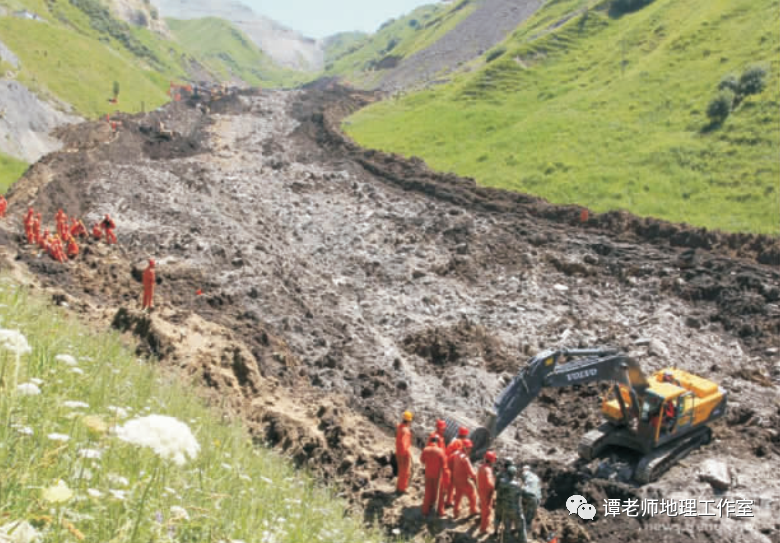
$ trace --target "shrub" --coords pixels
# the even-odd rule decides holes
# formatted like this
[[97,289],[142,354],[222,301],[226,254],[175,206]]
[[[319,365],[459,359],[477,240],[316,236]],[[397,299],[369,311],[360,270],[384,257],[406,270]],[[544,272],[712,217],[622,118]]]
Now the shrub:
[[486,57],[486,62],[491,62],[496,59],[503,55],[506,51],[506,49],[502,47],[493,50],[488,53]]
[[739,92],[739,82],[736,76],[732,74],[728,74],[722,78],[720,82],[717,87],[719,91],[724,91],[728,90],[736,94]]
[[767,70],[761,67],[755,66],[749,68],[744,71],[739,80],[738,91],[740,95],[747,96],[760,93],[766,88],[766,80]]
[[728,117],[731,112],[734,101],[734,93],[728,90],[724,90],[710,102],[707,108],[706,114],[713,124],[720,124]]
[[632,12],[638,10],[651,3],[654,0],[614,0],[611,7],[611,11],[617,13],[627,13]]

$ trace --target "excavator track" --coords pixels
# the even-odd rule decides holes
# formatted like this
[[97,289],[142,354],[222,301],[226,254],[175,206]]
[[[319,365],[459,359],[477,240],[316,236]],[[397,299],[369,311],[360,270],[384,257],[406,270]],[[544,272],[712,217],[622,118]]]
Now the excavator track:
[[678,461],[697,448],[710,442],[711,441],[712,431],[709,427],[705,427],[682,439],[672,443],[657,450],[645,456],[638,464],[634,474],[634,479],[641,484],[646,484],[656,480],[669,469]]
[[607,438],[613,433],[615,429],[612,425],[607,423],[600,426],[588,432],[582,437],[578,447],[578,453],[580,457],[587,461],[589,461],[598,456],[605,446]]

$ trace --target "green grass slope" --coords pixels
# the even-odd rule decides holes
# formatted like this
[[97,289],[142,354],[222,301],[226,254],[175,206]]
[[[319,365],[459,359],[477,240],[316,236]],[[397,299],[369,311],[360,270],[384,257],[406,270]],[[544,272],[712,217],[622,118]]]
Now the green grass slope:
[[[157,107],[168,100],[167,92],[169,80],[187,77],[186,67],[193,58],[174,43],[145,29],[133,27],[116,19],[96,0],[75,0],[55,2],[44,2],[37,0],[0,0],[0,5],[11,11],[26,9],[40,15],[46,22],[39,22],[11,16],[0,17],[0,35],[3,41],[21,60],[21,69],[17,76],[20,81],[44,96],[50,94],[74,106],[81,115],[96,117],[115,110],[134,112]],[[120,84],[119,106],[110,103],[114,80]]]
[[371,86],[381,75],[381,70],[392,67],[401,60],[433,44],[474,11],[479,0],[460,0],[451,5],[437,4],[425,5],[398,19],[392,19],[383,24],[376,33],[362,40],[355,41],[348,47],[343,47],[333,50],[326,57],[325,75],[340,76],[359,86]]
[[[2,467],[0,541],[19,541],[131,543],[156,541],[201,542],[236,541],[295,543],[314,541],[379,543],[382,535],[363,529],[361,520],[345,515],[345,504],[292,467],[285,459],[265,449],[254,447],[247,431],[238,423],[227,424],[220,414],[206,408],[179,376],[162,374],[154,363],[136,358],[114,335],[97,334],[32,297],[6,277],[0,277],[0,461]],[[164,456],[163,451],[121,440],[109,428],[123,426],[131,420],[152,415],[171,416],[188,427],[196,442],[181,465]],[[21,332],[24,341],[31,349],[18,357],[8,349],[10,330]],[[170,452],[173,444],[187,443],[174,432],[166,432]],[[30,524],[40,538],[20,535]],[[162,442],[149,436],[147,445]],[[12,527],[18,532],[6,540]],[[191,453],[199,445],[195,458]]]
[[[453,83],[401,99],[380,103],[357,113],[344,126],[358,142],[370,147],[424,157],[432,167],[475,177],[481,184],[537,194],[557,203],[579,203],[599,211],[626,209],[638,214],[725,230],[778,234],[780,219],[780,162],[776,156],[780,143],[780,37],[775,26],[780,18],[780,3],[776,0],[658,0],[638,11],[620,16],[610,16],[608,1],[589,6],[582,0],[552,0],[493,52],[499,56],[489,63],[483,58],[473,73],[460,75]],[[748,97],[718,129],[708,131],[705,111],[722,77],[758,63],[769,69],[768,86],[761,94]]]
[[201,19],[185,20],[166,19],[167,24],[182,46],[197,57],[208,67],[225,80],[238,78],[251,85],[270,86],[293,86],[306,80],[311,79],[310,75],[279,67],[248,38],[243,32],[225,20],[211,17]]
[[6,155],[0,152],[0,194],[4,194],[12,184],[22,176],[27,169],[28,164],[22,161]]

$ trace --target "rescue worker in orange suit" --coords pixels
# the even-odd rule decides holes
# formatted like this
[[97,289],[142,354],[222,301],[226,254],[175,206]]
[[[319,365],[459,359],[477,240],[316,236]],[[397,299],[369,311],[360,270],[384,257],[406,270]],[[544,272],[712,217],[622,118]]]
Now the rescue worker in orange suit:
[[[450,460],[455,453],[456,452],[462,450],[462,446],[463,440],[467,438],[469,434],[468,429],[464,427],[460,427],[457,436],[448,446],[446,450],[447,460],[448,467],[450,471],[450,476],[452,470]],[[453,506],[454,488],[451,478],[447,486],[446,501],[446,507]]]
[[412,434],[410,428],[413,416],[409,410],[403,413],[403,421],[397,425],[396,438],[396,457],[398,469],[397,493],[405,493],[407,490],[411,473],[412,460],[411,453]]
[[486,534],[488,530],[490,518],[495,492],[495,475],[493,467],[497,459],[495,452],[489,450],[485,455],[484,462],[477,472],[477,483],[480,507],[481,518],[480,529],[480,534]]
[[144,289],[143,296],[142,309],[153,308],[153,303],[154,291],[156,278],[155,271],[155,260],[150,259],[147,267],[144,271],[142,276],[143,288]]
[[49,236],[50,236],[48,228],[45,228],[38,242],[38,246],[42,249],[47,250],[49,242]]
[[453,462],[452,479],[455,490],[453,514],[453,518],[458,518],[461,501],[464,496],[469,500],[470,511],[470,515],[475,515],[477,511],[476,492],[472,481],[476,481],[477,475],[470,461],[470,456],[473,445],[470,440],[466,439],[463,442],[463,450],[457,453]]
[[[446,461],[445,462],[442,474],[440,485],[437,508],[437,511],[440,516],[444,516],[446,493],[450,483],[450,472]],[[436,425],[436,430],[429,435],[428,444],[431,444],[433,437],[438,437],[437,442],[441,449],[445,454],[445,460],[446,460],[446,447],[444,435],[446,428],[446,422],[443,420],[437,420]]]
[[7,205],[8,205],[7,201],[4,196],[0,193],[0,218],[4,218],[7,210]]
[[31,244],[33,240],[32,226],[34,214],[33,208],[29,208],[26,217],[25,215],[24,223],[25,233],[27,240],[28,244]]
[[41,233],[42,215],[41,213],[38,213],[36,217],[33,218],[32,226],[33,236],[33,243],[36,244],[39,242]]
[[65,263],[67,261],[67,257],[64,251],[64,249],[60,238],[57,236],[52,243],[51,248],[51,256],[57,261],[61,263]]
[[445,455],[438,443],[439,439],[438,436],[434,436],[429,444],[423,451],[420,458],[421,464],[425,465],[425,493],[422,508],[422,513],[425,517],[430,513],[431,507],[435,505],[440,484],[441,477],[445,463]]
[[92,230],[92,234],[93,238],[99,241],[102,237],[102,231],[100,227],[100,223],[95,223],[93,226]]
[[104,230],[105,237],[108,244],[115,244],[117,241],[116,235],[114,234],[114,230],[116,226],[115,222],[111,218],[109,214],[106,214],[104,219],[102,222],[102,226]]
[[71,225],[70,232],[71,236],[75,237],[86,238],[88,237],[88,232],[85,226],[82,221],[74,218]]
[[67,243],[67,256],[70,258],[75,258],[79,253],[79,248],[74,237],[70,236]]
[[57,232],[61,239],[65,239],[66,235],[68,231],[68,219],[66,214],[63,211],[59,216],[57,220]]

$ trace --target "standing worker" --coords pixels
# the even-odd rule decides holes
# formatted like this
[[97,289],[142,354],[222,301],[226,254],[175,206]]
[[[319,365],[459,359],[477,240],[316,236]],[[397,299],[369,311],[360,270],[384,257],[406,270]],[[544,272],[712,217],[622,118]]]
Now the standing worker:
[[116,244],[117,240],[114,230],[117,226],[109,214],[106,214],[104,219],[102,223],[107,244]]
[[95,223],[93,226],[92,231],[92,235],[95,240],[100,241],[102,237],[102,231],[100,227],[100,223]]
[[431,507],[435,505],[440,484],[440,481],[445,462],[445,455],[442,451],[438,443],[439,439],[437,435],[431,438],[431,442],[423,451],[420,458],[421,464],[425,465],[425,493],[422,508],[422,515],[427,517],[430,512]]
[[508,467],[504,476],[500,480],[497,487],[494,524],[495,528],[494,535],[498,535],[499,526],[503,525],[504,536],[511,531],[513,524],[518,531],[520,542],[527,543],[526,530],[526,525],[523,516],[523,512],[520,506],[522,487],[515,479],[517,472],[517,468],[513,465]]
[[403,421],[397,425],[396,438],[396,457],[398,469],[397,493],[405,493],[407,490],[411,473],[412,460],[411,453],[411,449],[412,435],[410,427],[414,415],[409,411],[405,411],[403,415]]
[[27,214],[24,219],[24,223],[25,233],[27,240],[27,244],[32,244],[33,239],[32,226],[34,214],[34,211],[32,207],[30,207]]
[[36,217],[35,216],[32,223],[33,239],[33,243],[38,245],[40,238],[41,234],[42,214],[39,212]]
[[531,471],[530,466],[524,465],[522,468],[522,476],[524,484],[523,489],[523,508],[527,531],[530,532],[532,528],[532,523],[536,515],[539,504],[541,500],[541,483],[539,477]]
[[451,474],[448,466],[446,450],[446,445],[444,435],[446,428],[446,421],[439,419],[436,423],[436,430],[429,435],[428,444],[430,444],[433,437],[438,437],[437,442],[445,456],[445,461],[441,478],[437,508],[438,515],[443,517],[445,509],[446,492],[449,487],[450,483]]
[[485,535],[488,531],[490,516],[493,505],[495,490],[495,476],[493,467],[497,459],[495,452],[489,451],[485,453],[484,462],[480,467],[477,474],[477,482],[481,514],[480,533]]
[[79,247],[76,242],[75,238],[69,235],[67,243],[67,254],[68,258],[75,258],[79,253]]
[[[469,434],[468,428],[460,427],[458,431],[457,436],[447,447],[446,451],[448,467],[453,455],[458,451],[462,450],[463,446],[463,440],[467,438]],[[453,505],[454,487],[450,476],[446,489],[446,500],[445,504],[448,508]]]
[[153,301],[156,276],[154,269],[155,269],[155,262],[153,259],[149,259],[147,268],[143,272],[142,278],[144,291],[143,296],[142,309],[153,308]]
[[461,501],[464,496],[468,499],[470,508],[470,517],[477,513],[476,493],[472,481],[476,481],[477,474],[474,470],[470,460],[470,455],[474,444],[466,438],[463,442],[463,450],[456,453],[453,464],[452,481],[455,492],[454,499],[453,518],[458,518]]
[[4,218],[7,210],[7,205],[8,205],[7,201],[4,196],[0,193],[0,218]]

